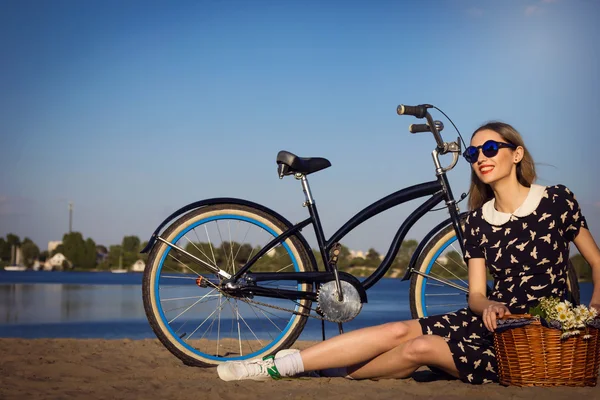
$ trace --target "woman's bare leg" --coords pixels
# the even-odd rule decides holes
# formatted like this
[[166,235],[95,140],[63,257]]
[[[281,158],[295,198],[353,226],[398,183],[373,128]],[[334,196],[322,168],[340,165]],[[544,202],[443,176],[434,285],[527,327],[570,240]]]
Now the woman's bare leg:
[[435,335],[423,335],[403,343],[388,351],[364,363],[348,368],[348,372],[350,376],[356,379],[391,378],[405,378],[411,376],[414,371],[420,367],[425,365],[437,367],[455,377],[460,377],[448,345],[442,337]]
[[366,362],[395,348],[407,341],[423,335],[421,327],[417,319],[399,322],[394,322],[372,327],[364,328],[334,337],[304,350],[300,353],[305,370],[309,371],[350,366]]

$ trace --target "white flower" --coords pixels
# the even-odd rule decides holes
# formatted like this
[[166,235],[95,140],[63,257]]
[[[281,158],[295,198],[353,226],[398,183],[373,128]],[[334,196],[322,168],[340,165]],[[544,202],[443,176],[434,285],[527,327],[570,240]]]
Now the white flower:
[[564,332],[563,332],[561,336],[561,339],[566,339],[571,336],[571,333],[568,331]]
[[567,300],[565,300],[564,303],[567,309],[568,308],[572,308],[572,303]]
[[[580,329],[584,329],[589,322],[597,316],[598,312],[594,309],[589,309],[584,305],[575,306],[570,302],[565,300],[561,302],[558,298],[554,297],[547,298],[543,297],[539,299],[539,307],[546,315],[546,319],[551,322],[560,324],[562,331],[561,338],[564,339],[581,334]],[[586,333],[584,339],[588,339],[592,336]]]
[[558,321],[564,324],[568,319],[568,315],[565,309],[561,311],[560,310],[557,317]]

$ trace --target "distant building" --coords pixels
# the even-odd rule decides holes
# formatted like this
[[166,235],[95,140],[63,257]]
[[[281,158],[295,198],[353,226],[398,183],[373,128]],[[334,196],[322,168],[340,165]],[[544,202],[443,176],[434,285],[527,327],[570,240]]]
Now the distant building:
[[138,259],[131,267],[131,271],[136,272],[143,272],[145,268],[145,263],[142,259]]
[[364,258],[366,257],[366,253],[364,251],[358,250],[350,250],[350,255],[354,258],[359,257]]
[[[351,258],[355,258],[357,257],[366,258],[368,252],[366,252],[359,250],[349,250]],[[384,254],[380,254],[379,257],[380,260],[382,260],[386,257],[385,256]]]
[[58,246],[62,244],[62,241],[49,241],[48,244],[48,254],[52,254],[52,250],[53,252]]
[[56,253],[55,255],[51,257],[45,262],[44,267],[43,269],[47,271],[58,270],[59,270],[63,269],[63,265],[66,260],[68,262],[67,258],[61,253]]
[[23,256],[20,245],[19,247],[13,246],[13,247],[15,250],[15,259],[14,257],[15,262],[14,265],[23,265]]

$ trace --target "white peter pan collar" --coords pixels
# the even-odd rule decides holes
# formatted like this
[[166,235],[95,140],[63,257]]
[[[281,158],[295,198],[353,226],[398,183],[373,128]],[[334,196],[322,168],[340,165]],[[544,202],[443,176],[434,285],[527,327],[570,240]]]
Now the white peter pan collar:
[[493,225],[502,225],[509,221],[513,215],[516,217],[523,217],[528,215],[535,211],[539,204],[545,193],[546,187],[538,184],[532,184],[525,200],[521,206],[511,214],[512,213],[507,213],[501,212],[495,209],[495,197],[485,203],[482,207],[482,214],[484,219],[489,223]]

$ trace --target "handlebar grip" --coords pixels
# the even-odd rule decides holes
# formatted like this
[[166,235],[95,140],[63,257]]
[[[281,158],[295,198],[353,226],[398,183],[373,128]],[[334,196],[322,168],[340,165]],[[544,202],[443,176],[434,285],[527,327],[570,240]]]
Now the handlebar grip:
[[[430,128],[429,124],[411,124],[409,127],[409,132],[413,133],[430,132],[431,132],[431,128]],[[434,122],[438,132],[441,132],[444,128],[443,122],[435,120]]]
[[411,124],[409,127],[409,132],[412,133],[430,132],[430,128],[429,125],[425,124]]
[[424,118],[427,113],[427,109],[433,107],[428,104],[421,104],[423,105],[414,106],[400,105],[397,107],[397,111],[398,115],[410,115],[414,116],[418,118]]

